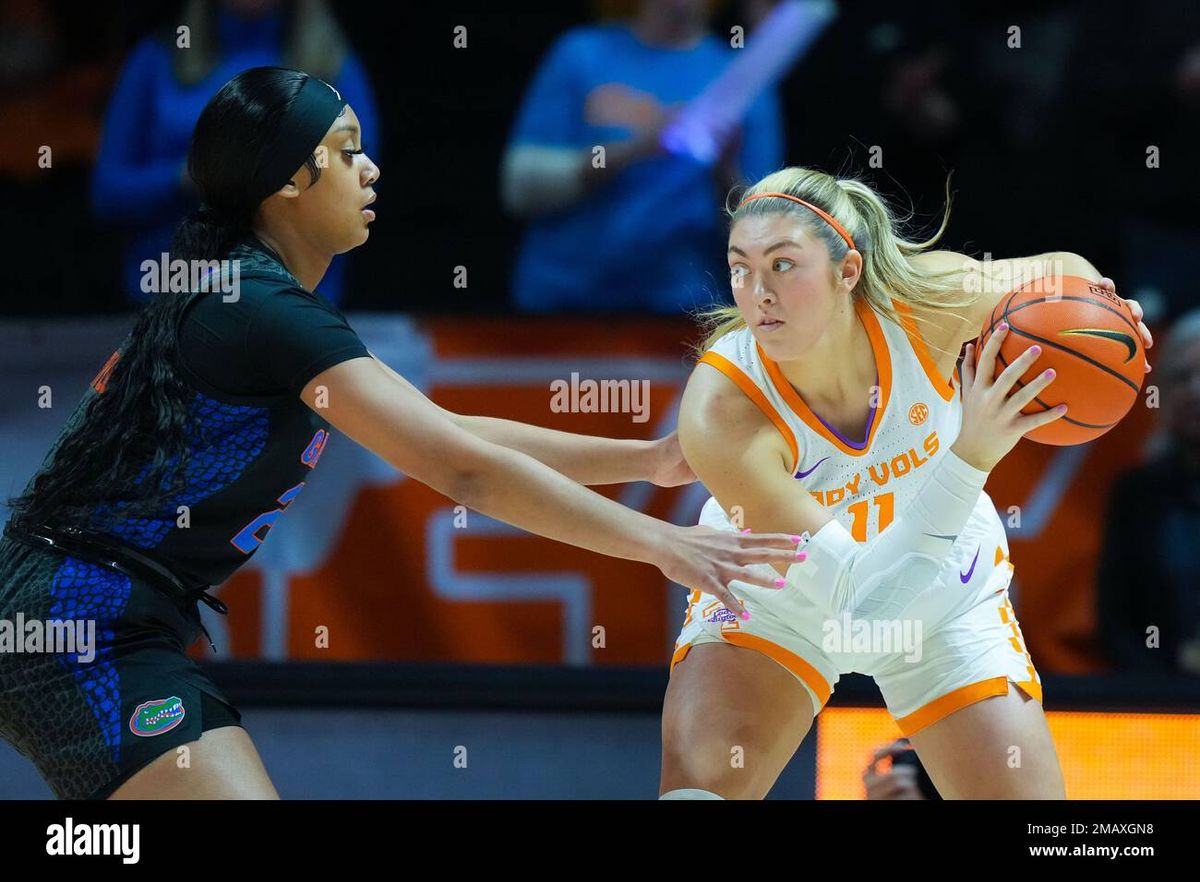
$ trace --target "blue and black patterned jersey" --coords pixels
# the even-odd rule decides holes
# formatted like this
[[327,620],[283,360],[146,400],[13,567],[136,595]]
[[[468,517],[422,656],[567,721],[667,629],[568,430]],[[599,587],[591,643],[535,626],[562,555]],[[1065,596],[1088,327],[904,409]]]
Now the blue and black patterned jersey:
[[[370,356],[366,347],[338,310],[303,288],[268,247],[250,236],[227,256],[238,261],[240,279],[236,299],[218,290],[178,295],[191,298],[179,323],[179,364],[184,382],[192,388],[189,451],[183,488],[153,517],[119,517],[124,501],[99,500],[90,522],[93,530],[123,542],[162,563],[190,585],[218,585],[252,555],[300,492],[329,440],[330,424],[300,400],[299,391],[317,374],[347,359]],[[83,416],[89,399],[103,393],[110,369],[122,352],[120,348],[90,386],[64,429],[64,435]]]

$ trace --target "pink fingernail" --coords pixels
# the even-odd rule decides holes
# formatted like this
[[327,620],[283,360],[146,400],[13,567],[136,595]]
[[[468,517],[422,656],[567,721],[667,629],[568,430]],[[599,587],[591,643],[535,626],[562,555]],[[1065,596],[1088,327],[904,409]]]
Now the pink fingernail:
[[1035,355],[1040,354],[1042,350],[1039,345],[1035,345],[1030,347],[1030,351]]
[[1059,412],[1067,412],[1068,407],[1065,403],[1060,405],[1055,409]]
[[1055,373],[1053,369],[1049,369],[1044,372],[1043,376],[1048,379],[1054,377]]
[[748,620],[750,619],[750,615],[749,611],[743,611],[742,615],[741,613],[741,618],[744,620]]
[[785,585],[786,581],[784,578],[780,577],[773,581],[776,587],[782,587]]
[[802,540],[802,537],[798,535],[793,535],[791,536],[790,537],[791,541],[798,543]]
[[807,556],[807,552],[802,550],[796,553],[796,558],[798,561],[802,561],[806,560]]
[[996,329],[999,331],[1008,331],[1009,325],[1005,322],[1001,322]]
[[740,531],[744,534],[746,533],[750,533],[751,532],[751,528],[746,528]]

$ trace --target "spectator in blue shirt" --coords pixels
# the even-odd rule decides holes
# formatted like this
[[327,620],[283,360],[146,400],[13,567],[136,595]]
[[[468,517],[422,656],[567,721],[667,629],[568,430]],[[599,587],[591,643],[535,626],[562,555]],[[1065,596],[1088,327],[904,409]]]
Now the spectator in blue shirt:
[[[298,68],[333,85],[356,111],[365,132],[379,132],[378,113],[365,69],[353,54],[324,1],[286,2],[267,0],[190,0],[185,6],[180,22],[188,27],[186,48],[179,33],[143,38],[133,50],[120,75],[106,114],[91,189],[92,210],[100,219],[125,225],[129,236],[123,259],[122,288],[131,307],[144,303],[150,295],[141,291],[142,260],[158,260],[168,248],[179,217],[199,204],[186,170],[186,158],[191,135],[203,106],[228,81],[245,68],[276,65]],[[335,257],[316,292],[335,305],[343,299],[344,256]],[[368,146],[373,158],[379,155],[377,140]]]
[[[708,3],[703,0],[642,0],[632,21],[573,29],[558,39],[540,66],[520,108],[502,168],[502,198],[509,212],[529,220],[511,281],[515,303],[522,311],[639,310],[672,313],[712,303],[716,295],[727,298],[721,208],[731,188],[780,167],[783,151],[779,102],[773,90],[758,96],[714,165],[663,151],[658,138],[669,117],[720,75],[738,51],[708,31]],[[604,147],[603,167],[596,168],[597,147]]]

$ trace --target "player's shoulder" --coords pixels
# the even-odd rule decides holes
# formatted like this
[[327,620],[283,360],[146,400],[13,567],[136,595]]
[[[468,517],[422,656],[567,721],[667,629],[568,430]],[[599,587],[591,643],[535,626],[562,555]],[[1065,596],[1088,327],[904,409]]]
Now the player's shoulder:
[[741,364],[748,360],[755,346],[755,340],[749,327],[740,322],[737,327],[725,332],[708,346],[704,354],[706,357],[710,352],[715,357],[731,360]]
[[748,385],[756,385],[736,359],[737,348],[744,343],[743,337],[749,334],[749,329],[742,328],[725,334],[708,349],[694,367],[686,385],[681,403],[680,421],[688,420],[695,428],[701,428],[711,439],[725,441],[755,435],[762,427],[770,425],[759,406],[748,393]]
[[788,470],[796,458],[794,439],[789,441],[780,425],[769,417],[764,409],[765,399],[754,395],[748,376],[740,382],[711,361],[701,361],[693,369],[682,396],[678,420],[678,434],[685,456],[703,481],[710,485],[727,475],[734,463],[756,463],[768,469],[776,463]]

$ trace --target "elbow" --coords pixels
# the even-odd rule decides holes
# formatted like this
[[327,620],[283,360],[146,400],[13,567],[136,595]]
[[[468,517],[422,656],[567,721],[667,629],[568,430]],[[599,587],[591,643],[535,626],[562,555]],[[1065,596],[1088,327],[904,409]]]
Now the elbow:
[[476,510],[485,505],[486,493],[490,484],[485,471],[477,468],[460,467],[453,470],[447,478],[441,492],[454,502]]
[[459,455],[443,456],[451,463],[444,477],[444,486],[435,488],[456,502],[478,511],[490,510],[492,501],[499,498],[511,484],[512,464],[511,459],[512,451],[478,438],[472,438],[470,444],[464,445]]
[[499,466],[488,454],[485,444],[472,443],[461,445],[454,445],[438,452],[435,461],[429,462],[430,467],[424,475],[412,474],[416,478],[456,502],[475,509],[486,497],[494,483],[491,479],[499,470]]

